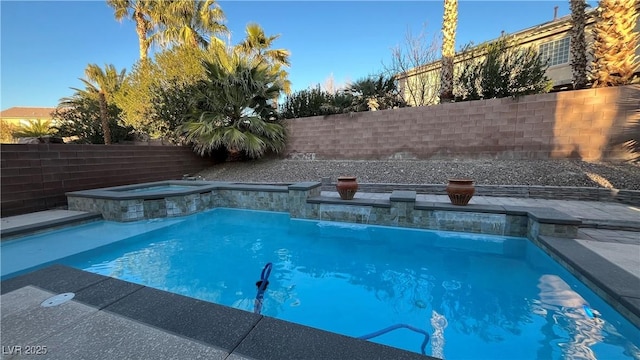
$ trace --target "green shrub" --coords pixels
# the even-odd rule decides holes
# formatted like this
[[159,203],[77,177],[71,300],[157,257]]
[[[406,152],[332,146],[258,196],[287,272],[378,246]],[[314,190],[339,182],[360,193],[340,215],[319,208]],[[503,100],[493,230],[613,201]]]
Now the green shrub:
[[344,108],[341,104],[336,102],[335,96],[321,89],[319,85],[315,88],[298,91],[286,97],[285,102],[280,107],[281,117],[286,119],[307,117],[333,114],[343,112]]
[[532,47],[526,48],[516,46],[504,37],[496,41],[474,49],[466,51],[466,55],[456,80],[454,91],[456,101],[464,101],[495,98],[516,97],[532,94],[543,93],[550,91],[552,86],[550,79],[546,77],[545,72],[548,67],[548,61],[544,61],[536,50]]
[[[104,144],[103,132],[100,117],[99,104],[97,100],[88,98],[75,98],[72,106],[69,102],[64,106],[60,106],[53,112],[53,117],[58,125],[54,127],[57,131],[57,136],[67,138],[71,138],[73,143],[90,144]],[[118,120],[121,110],[113,104],[107,105],[107,113],[112,143],[134,140],[134,129],[130,126],[123,126],[119,125]]]

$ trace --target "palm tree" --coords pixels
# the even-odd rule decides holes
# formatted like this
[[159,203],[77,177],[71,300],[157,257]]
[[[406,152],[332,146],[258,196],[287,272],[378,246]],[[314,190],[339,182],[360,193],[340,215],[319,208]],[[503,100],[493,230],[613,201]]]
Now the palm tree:
[[638,59],[636,52],[638,45],[638,33],[635,29],[638,17],[636,9],[636,0],[601,0],[597,9],[597,19],[593,30],[594,38],[593,52],[594,60],[592,67],[593,87],[615,86],[628,84],[634,81],[634,75],[639,69]]
[[570,0],[571,17],[572,21],[571,36],[571,65],[573,76],[573,85],[574,89],[581,89],[586,87],[587,83],[587,46],[585,38],[585,27],[586,15],[585,10],[588,5],[585,0]]
[[107,4],[116,10],[114,15],[116,20],[120,21],[129,15],[136,25],[136,30],[139,41],[139,54],[142,61],[146,60],[148,55],[148,50],[151,45],[151,41],[150,36],[153,29],[157,26],[159,15],[157,9],[161,1],[145,0],[107,0]]
[[221,23],[224,19],[224,15],[221,9],[215,4],[215,0],[179,0],[169,1],[147,0],[107,0],[108,5],[115,9],[115,18],[119,21],[129,16],[136,24],[136,31],[138,35],[140,59],[144,61],[148,56],[148,50],[153,43],[157,43],[164,47],[176,43],[182,43],[197,46],[206,46],[209,42],[205,36],[220,33],[227,33],[227,28]]
[[273,72],[270,66],[260,59],[252,56],[243,56],[233,49],[219,47],[215,50],[217,55],[214,60],[202,62],[206,71],[207,79],[199,82],[199,93],[194,102],[195,111],[191,115],[192,120],[182,126],[187,140],[193,143],[196,151],[201,154],[209,153],[222,149],[243,153],[252,158],[258,158],[268,150],[278,152],[284,149],[286,138],[285,128],[278,120],[272,103],[274,98],[278,97],[283,86],[278,74]]
[[455,41],[457,24],[458,0],[444,0],[444,12],[442,30],[443,35],[442,52],[442,58],[440,100],[441,103],[447,102],[453,100],[454,63],[455,49]]
[[50,135],[56,131],[51,127],[51,121],[36,119],[38,120],[29,120],[30,123],[21,125],[19,128],[12,132],[12,136],[15,138],[24,137],[38,137]]
[[107,106],[111,101],[111,97],[121,86],[125,78],[126,70],[117,71],[114,65],[106,65],[104,70],[95,64],[89,64],[85,70],[85,75],[86,79],[80,79],[85,85],[86,89],[81,89],[71,88],[77,92],[71,97],[61,99],[61,106],[74,106],[75,103],[83,99],[93,99],[99,102],[100,117],[105,144],[111,144],[111,137],[107,110]]
[[291,84],[288,79],[288,73],[281,67],[289,67],[290,63],[289,59],[290,53],[287,49],[271,49],[274,41],[278,39],[280,35],[267,36],[261,26],[255,23],[251,23],[246,26],[246,36],[243,41],[236,45],[236,50],[243,54],[254,57],[259,60],[266,61],[280,77],[283,82],[283,89],[286,94],[291,94]]
[[347,110],[356,112],[363,111],[369,111],[382,110],[407,106],[398,90],[397,81],[394,77],[383,74],[376,76],[371,76],[357,81],[349,85],[344,91],[352,96],[352,101]]
[[207,36],[228,34],[228,28],[223,24],[225,16],[222,10],[214,0],[195,1],[193,0],[176,0],[174,1],[161,1],[164,9],[161,13],[171,15],[162,18],[158,35],[160,39],[158,42],[164,45],[173,44],[183,44],[188,46],[205,48],[209,46],[210,41]]

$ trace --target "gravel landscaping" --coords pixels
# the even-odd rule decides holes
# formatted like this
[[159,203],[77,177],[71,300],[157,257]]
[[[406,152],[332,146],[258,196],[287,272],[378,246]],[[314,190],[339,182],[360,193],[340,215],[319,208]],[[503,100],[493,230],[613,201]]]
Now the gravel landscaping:
[[348,175],[357,176],[359,183],[433,184],[445,184],[448,178],[461,177],[474,179],[478,185],[530,185],[615,188],[619,189],[640,190],[640,164],[620,163],[594,163],[577,160],[427,160],[423,161],[403,160],[364,161],[344,160],[310,160],[265,159],[256,161],[220,163],[197,174],[207,180],[274,183],[280,182],[319,181],[327,176],[334,182],[338,176]]

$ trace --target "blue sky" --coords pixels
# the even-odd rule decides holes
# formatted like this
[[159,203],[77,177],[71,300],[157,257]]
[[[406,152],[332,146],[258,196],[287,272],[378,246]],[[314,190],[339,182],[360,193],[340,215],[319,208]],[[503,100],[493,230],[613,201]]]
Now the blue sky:
[[[268,34],[281,34],[274,47],[291,50],[290,78],[294,90],[304,89],[314,84],[322,83],[332,74],[337,84],[360,79],[367,75],[381,71],[390,61],[392,48],[402,43],[408,29],[417,34],[425,25],[430,34],[439,33],[443,14],[442,1],[228,1],[219,2],[228,19],[226,23],[232,32],[232,44],[243,39],[245,25],[250,22],[258,22]],[[1,76],[0,109],[16,106],[56,106],[60,98],[73,94],[71,87],[83,87],[79,79],[88,63],[113,64],[118,68],[130,70],[138,57],[138,43],[132,20],[117,22],[113,16],[113,10],[103,1],[11,1],[1,0],[0,4],[1,56]],[[568,0],[550,1],[460,1],[456,48],[471,41],[478,43],[497,37],[503,29],[507,34],[553,19],[553,6],[559,6],[559,17],[569,13]]]

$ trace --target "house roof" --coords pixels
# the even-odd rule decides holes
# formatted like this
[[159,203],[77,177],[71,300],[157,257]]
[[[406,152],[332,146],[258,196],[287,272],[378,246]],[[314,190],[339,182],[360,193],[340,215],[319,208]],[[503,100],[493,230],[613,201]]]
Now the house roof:
[[0,112],[0,118],[17,118],[26,119],[51,118],[51,114],[56,108],[44,107],[11,107],[11,108],[4,110]]

